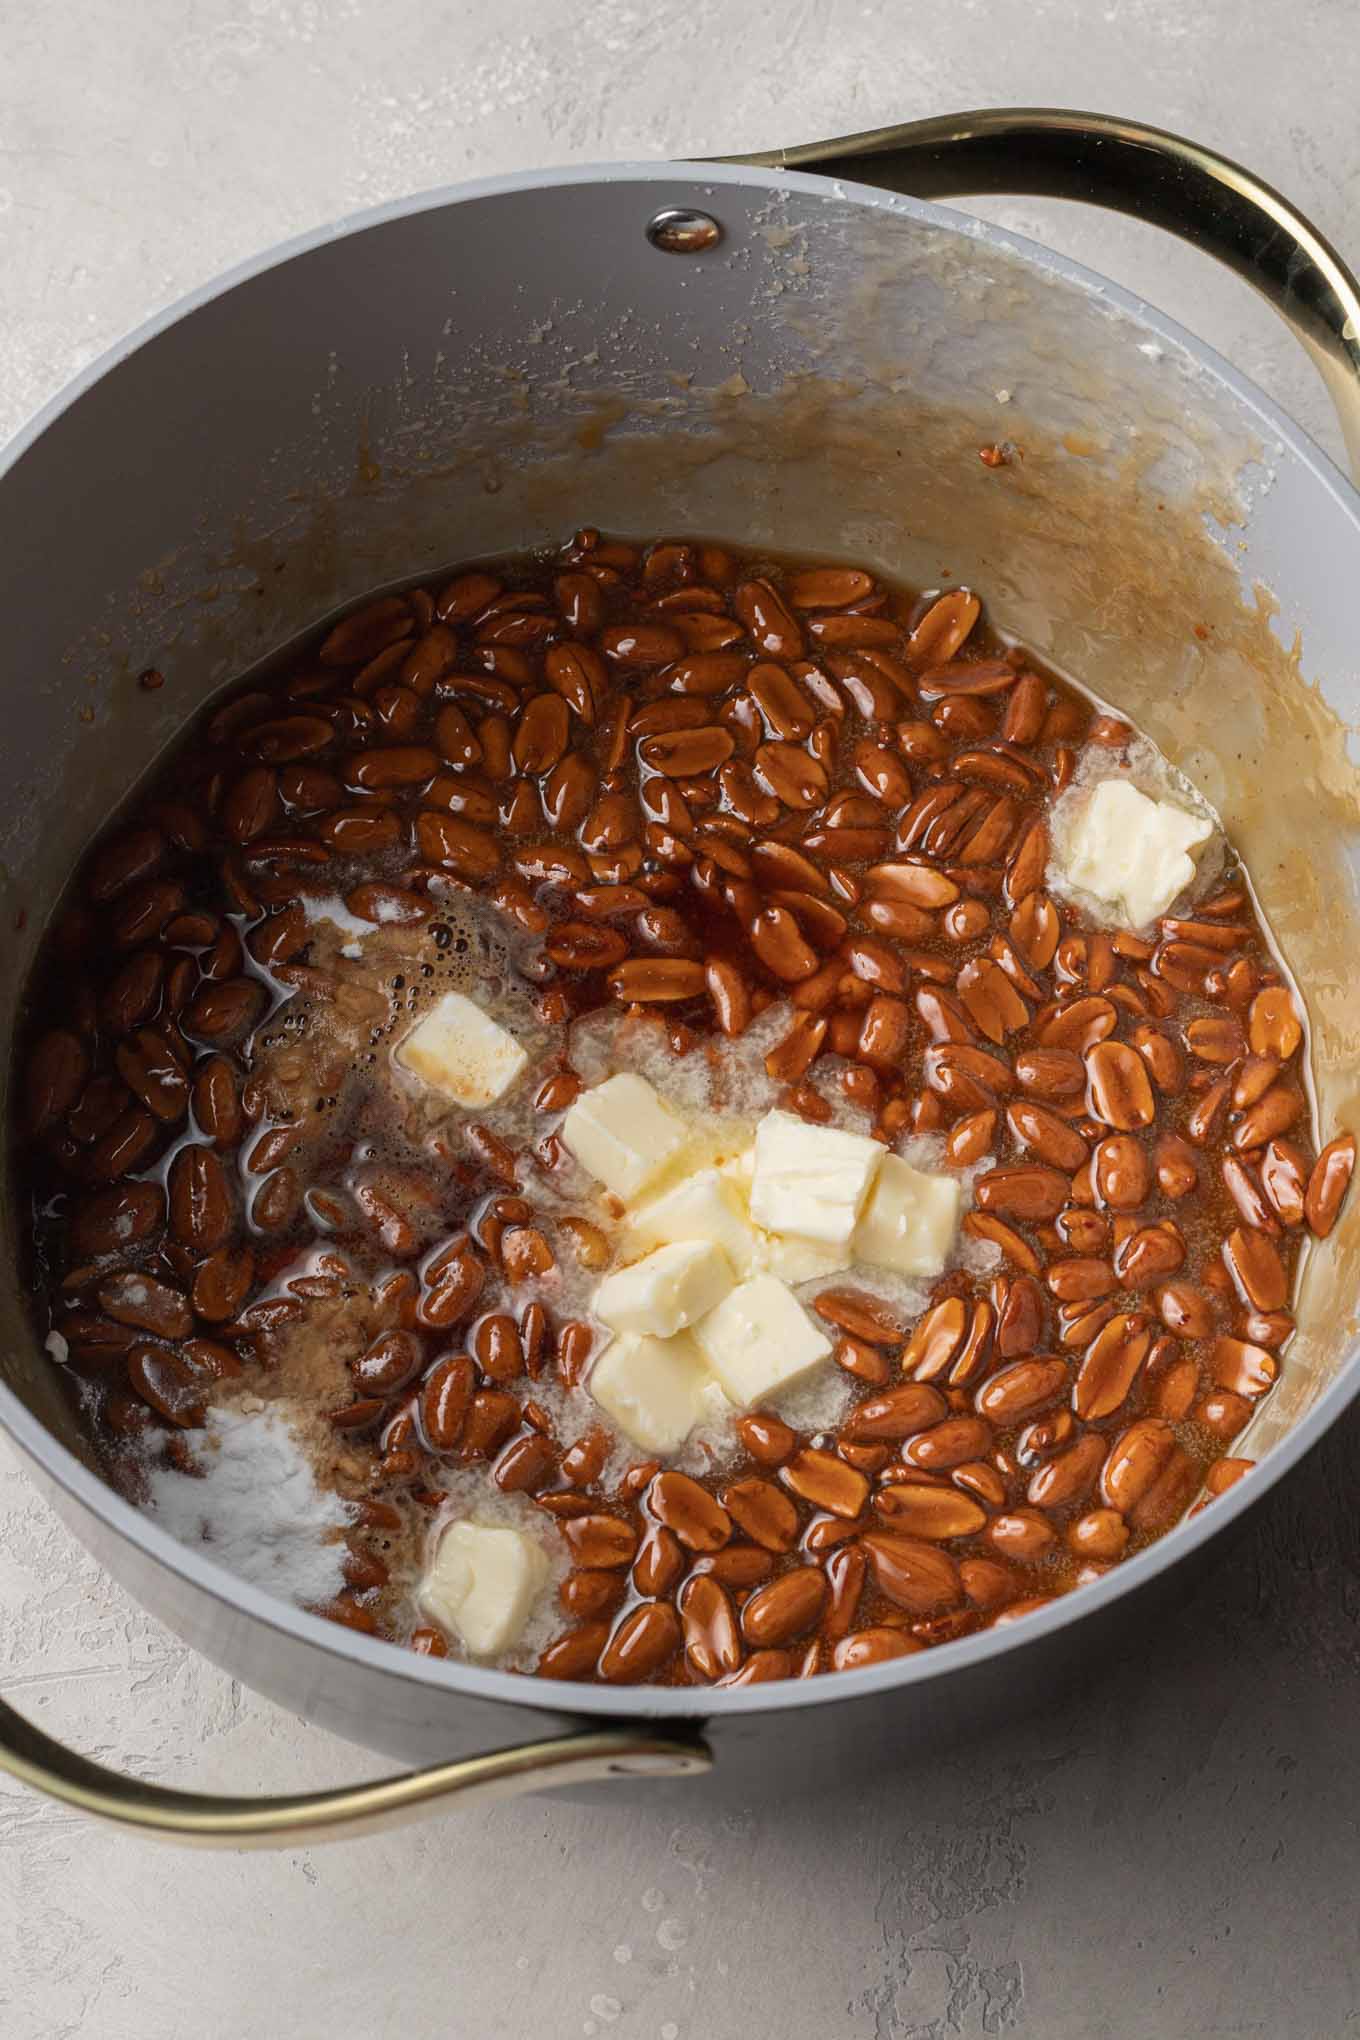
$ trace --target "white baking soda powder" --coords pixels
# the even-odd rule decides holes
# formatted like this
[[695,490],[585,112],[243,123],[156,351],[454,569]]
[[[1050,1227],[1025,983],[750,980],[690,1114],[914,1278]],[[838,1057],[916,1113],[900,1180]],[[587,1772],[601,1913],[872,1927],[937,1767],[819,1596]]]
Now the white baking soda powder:
[[312,1606],[329,1601],[342,1589],[345,1546],[336,1536],[351,1520],[342,1499],[317,1485],[312,1464],[302,1449],[284,1413],[275,1405],[212,1410],[204,1429],[186,1434],[202,1475],[188,1475],[166,1465],[148,1470],[150,1502],[161,1525],[182,1543],[201,1546],[222,1565],[250,1583],[300,1605]]

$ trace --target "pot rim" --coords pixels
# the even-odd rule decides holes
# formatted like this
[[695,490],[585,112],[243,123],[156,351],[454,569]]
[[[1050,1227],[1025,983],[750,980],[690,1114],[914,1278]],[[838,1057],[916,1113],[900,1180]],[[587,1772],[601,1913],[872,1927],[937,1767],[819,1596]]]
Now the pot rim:
[[[792,1678],[740,1689],[587,1686],[406,1652],[276,1599],[177,1539],[101,1480],[49,1431],[8,1385],[0,1380],[0,1428],[75,1502],[166,1569],[223,1606],[307,1645],[430,1690],[580,1718],[682,1720],[777,1713],[912,1687],[1032,1645],[1127,1596],[1228,1529],[1306,1455],[1360,1393],[1360,1345],[1355,1340],[1335,1379],[1257,1466],[1206,1509],[1100,1579],[1010,1624],[884,1663],[809,1681]],[[840,178],[706,162],[624,162],[509,173],[438,187],[344,216],[247,257],[161,310],[107,348],[50,398],[0,450],[0,482],[69,408],[132,354],[216,298],[299,256],[401,219],[477,200],[560,186],[631,183],[659,189],[678,183],[686,199],[731,187],[792,192],[823,203],[829,196],[951,232],[963,242],[1006,250],[1037,271],[1083,289],[1198,361],[1299,458],[1353,522],[1360,543],[1360,492],[1304,429],[1217,351],[1126,288],[1039,242],[961,211]]]

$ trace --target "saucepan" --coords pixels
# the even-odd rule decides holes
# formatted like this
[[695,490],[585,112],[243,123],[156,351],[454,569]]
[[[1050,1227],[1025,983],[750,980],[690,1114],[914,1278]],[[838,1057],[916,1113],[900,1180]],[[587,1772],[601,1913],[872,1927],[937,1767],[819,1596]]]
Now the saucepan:
[[[1281,311],[1326,376],[1360,462],[1360,292],[1337,255],[1280,195],[1209,151],[1133,123],[1074,113],[1000,110],[720,163],[607,166],[503,177],[388,205],[261,256],[155,319],[83,374],[26,429],[0,464],[0,640],[5,646],[0,901],[9,942],[3,1020],[11,1029],[33,945],[81,846],[187,715],[228,678],[361,593],[468,557],[555,541],[582,522],[625,533],[684,532],[876,561],[924,587],[951,576],[986,589],[993,618],[1140,722],[1220,808],[1311,1007],[1313,1073],[1323,1125],[1356,1124],[1360,922],[1355,883],[1357,776],[1345,739],[1360,706],[1354,590],[1360,577],[1360,495],[1291,421],[1229,364],[1142,302],[1060,256],[929,200],[983,190],[1082,198],[1168,227],[1248,278]],[[276,1601],[170,1537],[106,1486],[73,1427],[25,1308],[17,1211],[6,1210],[0,1421],[66,1522],[150,1611],[252,1688],[409,1768],[376,1784],[285,1799],[203,1798],[116,1776],[0,1707],[0,1764],[35,1788],[147,1832],[240,1846],[351,1832],[445,1802],[560,1784],[696,1796],[880,1770],[940,1731],[1019,1704],[1107,1648],[1150,1595],[1184,1588],[1186,1568],[1290,1472],[1360,1389],[1360,1209],[1352,1208],[1306,1267],[1289,1364],[1242,1450],[1258,1468],[1146,1552],[1021,1621],[873,1668],[727,1691],[585,1689],[402,1652]]]

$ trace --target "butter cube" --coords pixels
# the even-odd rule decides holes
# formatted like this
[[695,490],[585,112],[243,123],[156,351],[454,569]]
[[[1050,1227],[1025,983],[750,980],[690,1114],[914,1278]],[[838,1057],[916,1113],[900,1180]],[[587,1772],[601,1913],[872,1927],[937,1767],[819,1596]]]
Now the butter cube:
[[760,1273],[733,1289],[719,1305],[696,1325],[693,1336],[729,1401],[743,1409],[758,1404],[807,1374],[831,1354],[830,1341],[817,1329],[785,1283],[769,1273]]
[[822,1242],[790,1235],[763,1233],[759,1235],[758,1266],[791,1286],[828,1278],[853,1266],[853,1256],[849,1248],[828,1246]]
[[752,1219],[766,1231],[847,1247],[884,1153],[882,1146],[868,1137],[833,1128],[810,1125],[796,1115],[776,1110],[767,1113],[757,1129],[749,1206]]
[[942,1272],[954,1240],[961,1199],[960,1185],[954,1178],[918,1171],[898,1156],[886,1155],[851,1243],[856,1260],[915,1276],[933,1276]]
[[512,1528],[483,1525],[463,1518],[451,1524],[441,1537],[432,1563],[421,1584],[419,1598],[429,1614],[442,1625],[455,1631],[471,1656],[495,1656],[507,1651],[519,1640],[535,1600],[549,1577],[548,1557],[535,1539]]
[[704,1412],[707,1377],[691,1338],[684,1332],[666,1339],[625,1331],[612,1340],[596,1360],[587,1382],[591,1395],[627,1437],[646,1452],[664,1456],[676,1453]]
[[687,1142],[687,1129],[644,1078],[632,1073],[619,1073],[581,1094],[565,1115],[560,1131],[563,1142],[580,1165],[620,1199],[629,1200],[641,1194]]
[[1074,825],[1061,862],[1067,880],[1111,906],[1123,910],[1131,929],[1141,929],[1165,913],[1195,876],[1195,863],[1187,852],[1204,844],[1214,832],[1211,822],[1166,800],[1150,798],[1124,778],[1099,781],[1083,806]]
[[483,1108],[501,1097],[523,1070],[528,1056],[513,1035],[462,994],[446,993],[418,1022],[394,1050],[395,1061],[431,1088],[467,1108]]
[[726,1169],[704,1168],[682,1178],[680,1182],[636,1212],[624,1237],[625,1252],[637,1252],[647,1247],[689,1241],[707,1242],[721,1249],[738,1276],[746,1275],[753,1268],[758,1238],[745,1217],[745,1189],[729,1179]]
[[[738,1272],[769,1272],[791,1286],[827,1278],[852,1266],[852,1258],[848,1249],[793,1235],[767,1232],[755,1227],[747,1227],[753,1247],[748,1267]],[[722,1166],[722,1172],[740,1199],[743,1215],[749,1208],[749,1197],[754,1168],[754,1149],[749,1149]]]
[[659,1247],[642,1259],[607,1276],[594,1293],[593,1313],[617,1332],[648,1333],[664,1339],[686,1327],[715,1307],[734,1285],[731,1267],[722,1249],[709,1242],[690,1240]]

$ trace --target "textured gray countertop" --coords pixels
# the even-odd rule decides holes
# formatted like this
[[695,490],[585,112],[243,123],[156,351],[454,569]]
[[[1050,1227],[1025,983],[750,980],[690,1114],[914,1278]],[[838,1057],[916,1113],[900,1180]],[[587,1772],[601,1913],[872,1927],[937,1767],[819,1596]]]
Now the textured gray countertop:
[[[444,1819],[386,1839],[276,1856],[171,1855],[105,1832],[0,1783],[0,2030],[8,2040],[227,2040],[267,2033],[279,2040],[500,2040],[982,2040],[1164,2040],[1232,2034],[1322,2040],[1360,2030],[1356,1889],[1360,1688],[1360,1411],[1157,1635],[1126,1662],[1093,1666],[1089,1687],[974,1750],[904,1768],[843,1802],[749,1808],[735,1779],[728,1813],[696,1819],[540,1801]],[[1352,0],[1110,0],[956,0],[952,8],[839,0],[702,0],[665,12],[643,0],[387,0],[145,0],[44,7],[0,0],[0,437],[124,330],[235,259],[326,218],[439,181],[540,163],[746,149],[979,103],[1094,105],[1182,129],[1249,160],[1360,257],[1360,49]],[[72,1543],[0,1447],[0,1685],[22,1708],[90,1753],[178,1784],[226,1790],[315,1787],[377,1767],[193,1658]],[[1144,230],[1052,206],[994,204],[986,209],[1113,274],[1205,334],[1331,447],[1336,437],[1306,365],[1245,290]]]

